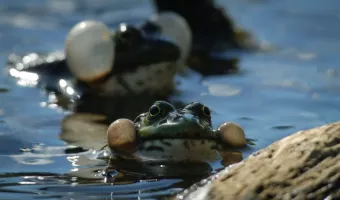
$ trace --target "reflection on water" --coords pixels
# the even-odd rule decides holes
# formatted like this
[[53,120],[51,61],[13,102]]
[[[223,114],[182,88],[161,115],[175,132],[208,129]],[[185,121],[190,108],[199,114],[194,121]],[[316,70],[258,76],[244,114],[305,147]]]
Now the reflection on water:
[[62,130],[59,137],[70,144],[81,147],[90,149],[99,150],[103,148],[103,146],[107,144],[107,137],[106,133],[108,126],[110,122],[108,121],[106,116],[100,115],[89,114],[85,114],[79,113],[81,114],[72,114],[65,117],[62,122],[61,125]]
[[[134,180],[167,177],[178,177],[183,178],[188,176],[191,177],[204,177],[224,167],[242,160],[242,153],[234,149],[222,149],[219,154],[216,150],[218,156],[209,163],[178,163],[150,161],[149,162],[133,160],[123,160],[119,158],[110,159],[106,165],[108,166],[106,170],[111,171],[109,170],[117,171],[124,174],[124,177],[128,175]],[[108,127],[107,117],[100,115],[76,113],[68,116],[62,121],[62,131],[60,134],[60,138],[70,144],[88,149],[92,149],[91,154],[92,159],[96,159],[100,158],[107,160],[110,153],[103,149],[107,143],[106,138],[106,131]],[[86,159],[77,156],[72,158],[72,166],[84,166]],[[77,170],[72,170],[72,174],[76,174],[84,176],[83,170],[75,169]],[[98,174],[88,174],[88,176],[94,176],[98,179]],[[115,176],[114,178],[115,182],[122,182]],[[93,169],[86,168],[86,170],[91,170]],[[70,161],[70,157],[66,158]],[[192,169],[189,171],[186,169]]]
[[[0,179],[6,179],[7,183],[0,184],[1,195],[0,196],[8,198],[29,199],[33,198],[46,199],[114,199],[118,198],[131,199],[154,197],[158,197],[178,192],[179,188],[176,186],[180,181],[179,179],[157,180],[153,180],[134,182],[128,182],[116,185],[103,183],[81,184],[83,181],[88,183],[88,180],[77,180],[77,179],[50,173],[43,173],[36,172],[30,173],[7,174],[0,176]],[[17,177],[22,177],[20,181]]]
[[38,74],[29,72],[19,71],[13,68],[9,70],[9,74],[14,77],[17,78],[19,78],[18,83],[18,85],[23,86],[29,86],[33,87],[37,85],[37,82],[39,78]]
[[[295,1],[289,0],[279,1],[267,1],[228,0],[219,2],[231,12],[237,23],[249,30],[256,38],[276,48],[270,52],[237,52],[239,56],[237,63],[240,68],[240,73],[227,76],[202,77],[193,73],[183,76],[176,77],[178,84],[178,93],[169,99],[173,101],[182,102],[200,101],[212,110],[214,127],[226,121],[233,121],[243,126],[248,137],[257,139],[255,147],[241,150],[243,157],[269,144],[298,130],[309,128],[338,120],[340,115],[340,84],[338,80],[339,66],[340,29],[338,25],[339,1],[331,0],[323,1],[311,0]],[[200,179],[200,176],[155,179],[151,174],[141,175],[141,181],[133,178],[138,176],[130,172],[135,170],[124,171],[109,167],[108,176],[102,173],[106,168],[108,160],[98,159],[97,151],[89,151],[68,145],[97,149],[105,142],[105,128],[110,121],[97,116],[78,117],[56,108],[55,101],[57,93],[47,97],[44,91],[31,87],[21,87],[20,85],[33,83],[18,83],[4,75],[0,80],[0,192],[0,198],[9,199],[101,199],[149,197],[157,198],[177,191]],[[100,0],[96,1],[74,0],[29,0],[24,2],[9,1],[3,2],[6,7],[0,14],[0,43],[0,60],[5,63],[8,52],[25,53],[39,51],[48,52],[63,48],[66,33],[73,24],[85,18],[100,20],[112,26],[123,20],[128,22],[148,17],[152,10],[152,6],[146,2],[133,0],[125,1]],[[111,118],[125,109],[131,116],[118,116],[134,118],[137,113],[146,112],[136,103],[144,99],[143,98],[127,100],[132,107],[122,108],[115,113],[111,113]],[[225,155],[228,159],[223,165],[239,160],[239,153],[229,152]],[[167,172],[168,167],[145,166],[146,170],[150,169],[159,175]],[[119,107],[122,102],[103,101],[102,107]],[[206,165],[201,165],[198,172],[205,174],[211,171]],[[220,164],[212,166],[212,170],[220,168]],[[218,56],[231,56],[227,53]]]
[[[222,153],[223,162],[212,165],[202,163],[143,162],[132,160],[108,159],[107,152],[100,150],[106,142],[106,133],[107,123],[104,123],[106,118],[100,115],[86,114],[72,114],[67,116],[62,122],[62,130],[59,135],[60,138],[68,142],[69,146],[60,146],[46,145],[42,143],[32,144],[31,148],[25,148],[9,156],[12,161],[21,167],[15,170],[11,173],[6,172],[1,178],[5,184],[0,186],[0,191],[5,192],[1,195],[8,197],[16,193],[33,197],[48,198],[52,197],[59,198],[83,198],[86,196],[96,198],[122,198],[155,197],[167,195],[175,193],[197,181],[210,175],[220,168],[242,160],[242,156],[241,152],[233,151],[226,151]],[[78,147],[90,148],[93,150],[88,150]],[[12,180],[8,176],[15,178],[12,185]],[[53,175],[52,171],[58,172]],[[41,173],[39,169],[43,169]],[[7,168],[2,169],[7,171]]]
[[[68,161],[71,167],[67,173],[56,173],[32,171],[30,172],[22,172],[4,173],[0,175],[0,190],[4,196],[9,197],[13,194],[18,193],[22,195],[27,195],[32,197],[47,198],[53,197],[58,198],[82,198],[91,196],[96,199],[105,198],[123,198],[154,197],[172,194],[207,176],[211,175],[212,169],[210,165],[205,163],[177,163],[141,162],[134,160],[117,160],[111,159],[108,165],[107,159],[97,159],[104,158],[102,152],[93,150],[87,151],[77,151],[69,154],[65,153],[72,147],[48,147],[41,144],[33,147],[30,152],[10,156],[17,163],[27,165],[58,167],[55,158],[61,157]],[[240,159],[239,154],[235,158]],[[231,157],[228,156],[229,164]]]

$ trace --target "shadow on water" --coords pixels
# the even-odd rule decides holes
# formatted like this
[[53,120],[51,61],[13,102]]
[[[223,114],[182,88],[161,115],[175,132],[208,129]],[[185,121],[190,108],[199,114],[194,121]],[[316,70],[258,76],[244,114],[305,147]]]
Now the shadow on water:
[[[239,1],[227,0],[218,2],[228,9],[238,24],[250,31],[263,43],[268,43],[277,47],[272,52],[258,52],[254,53],[238,52],[240,73],[227,76],[202,77],[192,72],[187,76],[178,76],[178,93],[170,98],[169,101],[182,102],[199,101],[209,106],[212,111],[213,126],[216,127],[227,120],[237,122],[243,126],[248,137],[258,139],[255,147],[242,150],[243,158],[277,140],[299,130],[338,120],[340,115],[339,102],[339,64],[338,54],[340,41],[337,17],[339,10],[339,1],[329,0],[325,3],[317,0],[299,2],[288,0],[279,2],[269,1]],[[167,178],[160,176],[175,166],[145,166],[144,172],[155,172],[159,178],[155,178],[154,174],[135,174],[130,171],[109,170],[109,176],[103,176],[102,171],[107,166],[108,160],[98,159],[99,151],[82,149],[76,146],[98,150],[105,141],[105,131],[110,120],[98,115],[75,115],[56,106],[45,92],[34,87],[21,87],[22,83],[4,76],[0,80],[0,162],[0,197],[8,199],[70,199],[157,198],[174,193],[205,177],[221,165],[212,165],[212,169],[205,165],[194,165],[199,173],[204,172],[202,176],[187,176]],[[52,0],[40,1],[31,0],[23,2],[6,1],[7,8],[0,13],[0,29],[4,31],[0,36],[0,60],[5,64],[7,55],[11,52],[25,53],[33,51],[48,52],[63,48],[65,35],[72,25],[85,18],[91,18],[103,21],[109,25],[114,26],[121,21],[132,22],[139,19],[148,17],[152,12],[152,5],[134,0],[124,1],[101,0],[90,4],[86,1],[58,1]],[[146,110],[137,105],[130,109],[138,114]],[[84,134],[91,128],[95,129],[97,134]],[[191,166],[180,166],[177,171],[188,168],[195,169]],[[220,53],[221,57],[231,55]],[[126,13],[135,13],[127,17]],[[125,117],[134,118],[134,114]],[[134,165],[129,164],[125,169]]]

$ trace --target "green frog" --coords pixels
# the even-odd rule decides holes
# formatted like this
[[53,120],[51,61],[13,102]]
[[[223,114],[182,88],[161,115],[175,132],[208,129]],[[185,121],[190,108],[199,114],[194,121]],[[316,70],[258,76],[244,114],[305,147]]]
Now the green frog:
[[233,149],[245,146],[252,143],[251,139],[246,139],[243,129],[237,125],[232,123],[223,124],[216,129],[212,128],[211,116],[211,112],[208,107],[198,102],[194,102],[187,105],[181,109],[177,109],[171,104],[165,101],[157,101],[148,109],[150,110],[137,116],[134,122],[126,119],[119,119],[112,123],[108,129],[107,133],[108,141],[108,147],[114,155],[128,159],[137,159],[145,161],[150,161],[154,160],[159,161],[214,161],[219,159],[224,156],[220,151],[224,149]]

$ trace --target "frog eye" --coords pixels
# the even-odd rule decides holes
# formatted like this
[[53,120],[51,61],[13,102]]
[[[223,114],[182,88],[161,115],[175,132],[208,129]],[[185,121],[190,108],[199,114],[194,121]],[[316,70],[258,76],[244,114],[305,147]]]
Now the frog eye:
[[137,43],[141,40],[142,36],[142,32],[138,29],[132,26],[123,23],[119,25],[118,29],[115,33],[115,37],[118,46],[121,45],[121,47],[128,47],[133,45]]
[[210,116],[211,113],[209,108],[205,106],[204,107],[203,105],[202,110],[204,114],[204,115],[209,116]]
[[160,112],[160,108],[156,105],[154,105],[150,107],[149,112],[151,116],[155,116],[159,114]]

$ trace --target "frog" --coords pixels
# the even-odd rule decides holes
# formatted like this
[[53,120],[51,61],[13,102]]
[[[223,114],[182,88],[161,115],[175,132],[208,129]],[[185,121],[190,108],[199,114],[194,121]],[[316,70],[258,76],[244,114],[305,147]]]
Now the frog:
[[[186,105],[182,109],[177,109],[170,103],[166,101],[156,101],[151,106],[148,111],[137,116],[133,122],[126,119],[119,119],[113,122],[108,129],[107,134],[107,147],[113,155],[128,159],[135,159],[145,161],[172,161],[176,162],[189,161],[205,161],[209,162],[221,159],[221,150],[242,148],[252,144],[252,140],[245,138],[245,134],[242,128],[236,124],[225,123],[221,125],[216,129],[212,128],[211,112],[208,107],[198,102],[193,102]],[[228,126],[236,126],[236,128],[225,128]],[[234,134],[234,138],[230,139],[230,134]]]
[[[195,176],[208,175],[212,172],[242,161],[243,157],[242,152],[247,151],[255,145],[255,140],[246,137],[243,128],[235,123],[227,122],[215,127],[213,120],[214,111],[207,106],[199,102],[183,103],[180,104],[161,100],[157,100],[147,106],[148,107],[132,117],[126,118],[110,119],[103,115],[73,113],[62,120],[62,131],[59,136],[67,144],[89,150],[93,156],[97,159],[105,161],[105,168],[103,171],[105,177],[110,179],[110,174],[118,172],[126,175],[124,180],[131,178],[135,181],[141,178],[149,178]],[[114,174],[114,179],[117,178]]]
[[[100,96],[108,96],[117,97],[134,96],[147,93],[165,95],[173,90],[173,78],[181,64],[180,59],[185,56],[181,48],[172,38],[165,36],[160,31],[160,27],[154,23],[149,21],[136,25],[121,23],[112,31],[102,22],[90,20],[86,20],[76,24],[69,32],[65,42],[65,48],[64,52],[59,51],[45,54],[43,53],[30,53],[22,56],[15,54],[9,55],[8,62],[9,74],[14,77],[18,78],[22,82],[38,85],[49,91],[60,93],[69,98],[74,100],[78,99],[86,93],[90,93]],[[178,15],[172,15],[167,20],[182,20]],[[177,34],[183,34],[180,29]]]
[[[194,8],[188,0],[176,1],[162,0],[153,2],[157,11],[149,18],[137,25],[142,34],[126,25],[119,25],[115,33],[110,33],[103,23],[95,23],[86,21],[80,22],[73,28],[67,37],[65,52],[58,51],[49,53],[38,53],[34,52],[23,55],[11,54],[8,59],[10,75],[24,80],[25,85],[39,85],[50,91],[61,93],[73,102],[78,100],[85,93],[114,96],[130,96],[147,93],[158,94],[165,96],[171,94],[174,90],[173,76],[188,67],[198,71],[203,75],[218,74],[238,71],[237,59],[213,54],[229,48],[240,48],[242,40],[238,40],[236,31],[232,22],[225,12],[212,1],[208,0],[199,0]],[[173,45],[170,45],[164,41],[159,41],[162,36],[168,37]],[[87,35],[86,39],[79,39],[80,27],[82,28],[82,37]],[[95,48],[87,48],[87,43],[92,44]],[[150,38],[158,39],[156,42]],[[35,74],[27,74],[31,71]],[[77,32],[74,28],[78,27]]]
[[[183,62],[189,50],[188,44],[184,41],[190,40],[191,35],[190,31],[182,17],[173,13],[165,13],[155,18],[135,24],[120,23],[116,29],[111,30],[103,23],[96,21],[84,21],[77,24],[71,29],[66,39],[64,52],[56,52],[45,54],[32,53],[21,56],[15,54],[9,55],[8,69],[10,75],[18,79],[18,84],[26,86],[37,86],[48,92],[48,104],[53,104],[70,111],[86,113],[104,114],[113,118],[125,116],[133,116],[141,111],[139,109],[158,99],[165,99],[175,91],[175,76],[177,72],[183,70]],[[127,106],[131,107],[130,101],[141,103],[130,113],[126,115]],[[176,31],[171,30],[167,32],[161,31],[162,27],[170,22]],[[176,33],[182,36],[180,38],[176,37]],[[121,110],[122,106],[126,109]]]
[[[230,27],[223,30],[220,35],[224,36],[228,39],[229,35],[224,33],[232,27],[229,18],[221,14],[219,9],[215,8],[215,4],[205,0],[198,1],[199,6],[197,11],[192,12],[188,3],[180,4],[170,1],[154,1],[157,11],[152,16],[133,24],[121,22],[118,26],[109,28],[102,22],[87,20],[78,23],[71,29],[66,38],[64,51],[46,52],[33,52],[22,55],[14,53],[9,55],[7,64],[9,75],[18,79],[18,84],[22,86],[39,86],[48,93],[48,104],[55,104],[64,109],[76,112],[86,112],[109,115],[111,119],[126,116],[131,117],[157,99],[168,100],[171,95],[176,94],[178,81],[175,77],[193,69],[199,72],[203,75],[218,74],[237,70],[235,59],[230,59],[224,56],[213,56],[214,63],[206,62],[211,58],[210,53],[214,50],[215,44],[221,44],[214,34],[218,34],[216,27]],[[136,106],[131,113],[126,114],[122,109],[126,110],[134,104],[126,102],[137,102],[145,102],[145,104]],[[196,15],[201,12],[207,14],[207,20],[202,21],[201,25]],[[210,30],[209,24],[214,27],[213,35],[205,36]],[[216,12],[220,19],[213,21]],[[198,61],[203,68],[195,66]],[[193,54],[196,59],[191,59]],[[173,6],[166,6],[173,3]],[[204,45],[206,41],[208,45]]]

